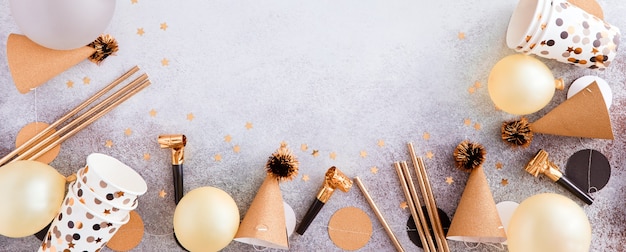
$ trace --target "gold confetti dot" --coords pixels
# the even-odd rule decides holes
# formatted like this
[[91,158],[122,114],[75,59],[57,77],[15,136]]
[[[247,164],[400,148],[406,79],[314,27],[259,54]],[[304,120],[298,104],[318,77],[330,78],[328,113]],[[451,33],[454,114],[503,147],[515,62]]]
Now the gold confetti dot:
[[428,159],[432,159],[434,156],[434,155],[432,151],[428,151],[426,154],[426,155]]
[[194,117],[193,113],[189,113],[188,115],[187,113],[187,120],[190,121],[194,120],[195,119],[195,115]]
[[465,38],[465,33],[463,32],[459,32],[458,35],[457,35],[460,40],[466,39]]
[[495,165],[496,169],[501,170],[503,168],[503,164],[501,162],[497,162]]
[[508,185],[509,181],[508,183],[508,179],[502,179],[500,183],[503,185],[501,186],[505,186]]
[[477,81],[474,83],[474,87],[477,89],[482,87],[482,86],[481,82]]
[[481,124],[477,123],[474,124],[474,129],[476,130],[480,130],[481,128]]
[[166,190],[161,190],[159,193],[159,197],[164,198],[166,198],[164,197],[168,194],[164,191]]
[[240,151],[240,146],[239,145],[235,145],[233,148],[233,150],[235,153],[239,153]]
[[469,87],[468,90],[469,93],[471,94],[475,93],[476,90],[475,87]]
[[160,24],[160,29],[164,30],[165,32],[167,30],[168,26],[166,22]]
[[307,174],[303,175],[302,180],[306,182],[309,181],[309,175],[305,175]]
[[149,153],[144,153],[143,155],[143,159],[147,161],[148,159],[149,161],[151,157]]
[[429,140],[430,138],[430,134],[427,132],[426,131],[423,135],[423,139],[425,140]]
[[74,82],[70,80],[69,80],[66,82],[67,88],[73,88],[74,84]]
[[363,158],[367,157],[367,152],[363,150],[361,151],[360,152],[360,156]]
[[226,135],[224,138],[224,141],[227,142],[231,142],[232,138],[230,135]]
[[308,149],[308,145],[306,144],[301,144],[300,150],[301,149],[303,151],[307,151]]
[[86,85],[90,84],[91,80],[89,77],[84,77],[83,79],[83,83]]
[[337,156],[338,155],[334,152],[331,152],[329,155],[330,159],[331,159],[335,160]]
[[402,202],[401,202],[399,206],[401,208],[405,210],[407,207],[408,209],[408,205],[406,201]]
[[247,122],[245,126],[245,128],[249,130],[253,128],[253,124],[251,122]]
[[217,161],[221,161],[222,160],[222,156],[220,154],[216,154],[214,157],[214,160]]
[[385,144],[384,140],[380,139],[379,141],[378,139],[377,145],[380,147],[384,147],[385,145]]
[[138,36],[143,36],[144,33],[145,35],[145,32],[143,28],[137,28],[137,30],[136,34],[140,35]]
[[314,157],[318,157],[319,155],[319,151],[317,150],[313,150],[312,154]]
[[111,148],[113,145],[113,141],[111,140],[106,140],[105,145],[105,147]]
[[124,133],[126,136],[130,136],[132,134],[132,130],[129,128],[127,128],[124,132]]
[[370,172],[373,174],[377,174],[378,173],[378,169],[375,165],[374,167],[370,168]]
[[471,124],[471,120],[469,118],[465,118],[467,119],[464,119],[464,125],[466,126],[470,126]]
[[156,117],[157,113],[158,112],[154,109],[151,109],[149,113],[151,117]]
[[452,177],[446,177],[446,181],[445,181],[448,185],[452,185],[450,184],[454,183],[454,181]]
[[169,64],[169,60],[167,58],[163,58],[161,61],[161,65],[164,66],[168,66]]

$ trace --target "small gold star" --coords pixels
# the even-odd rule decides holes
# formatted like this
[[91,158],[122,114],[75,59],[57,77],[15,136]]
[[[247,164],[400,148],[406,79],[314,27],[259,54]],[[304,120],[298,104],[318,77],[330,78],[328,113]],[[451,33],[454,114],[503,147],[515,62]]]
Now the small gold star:
[[105,145],[105,147],[111,148],[113,145],[113,144],[112,140],[106,140]]
[[303,175],[302,180],[306,182],[309,181],[309,175],[305,175],[307,174]]
[[428,151],[426,154],[426,155],[428,159],[432,159],[434,156],[434,155],[432,151]]
[[503,168],[503,164],[501,162],[497,162],[495,165],[496,169],[501,170]]
[[329,155],[330,158],[334,160],[336,159],[337,155],[335,152],[331,152]]
[[363,159],[364,158],[367,156],[367,152],[363,150],[361,152],[360,150],[360,155]]
[[240,146],[239,145],[235,145],[234,147],[233,145],[233,150],[235,153],[239,153],[240,151]]
[[196,117],[192,114],[194,113],[191,113],[187,114],[187,120],[190,121],[191,121]]
[[500,183],[503,185],[501,186],[505,186],[508,185],[509,181],[508,183],[508,179],[502,179]]
[[167,58],[163,58],[161,61],[162,66],[168,66],[169,64],[169,60]]
[[378,172],[378,168],[375,166],[371,168],[370,171],[372,174],[377,174]]
[[404,211],[408,206],[408,205],[406,201],[400,203],[400,209],[401,207]]
[[474,124],[474,129],[476,130],[480,130],[481,128],[481,124],[477,123]]
[[249,130],[253,128],[253,124],[251,122],[247,122],[245,126],[245,128]]
[[68,243],[68,248],[75,248],[75,244],[71,242]]
[[598,53],[599,52],[595,47],[594,49],[593,47],[592,52],[594,55]]
[[467,119],[464,119],[464,125],[466,126],[470,126],[471,124],[471,120],[469,118],[465,118]]
[[102,238],[98,237],[95,241],[97,242],[95,243],[98,243],[102,241]]
[[220,154],[216,154],[214,157],[214,160],[217,161],[221,161],[222,160],[222,156]]
[[129,128],[127,128],[124,132],[124,133],[126,136],[130,136],[132,134],[132,130]]
[[161,190],[159,193],[159,197],[163,198],[168,194],[163,190]]
[[308,149],[308,145],[306,144],[301,144],[300,150],[301,149],[303,151],[307,151]]
[[145,32],[143,28],[137,28],[137,30],[136,34],[140,35],[138,36],[143,36],[144,33],[145,35]]
[[474,83],[474,87],[477,89],[482,87],[482,86],[481,82],[477,81]]
[[160,24],[160,29],[164,30],[165,32],[167,30],[168,26],[166,22]]
[[475,87],[469,87],[468,90],[469,93],[471,94],[475,93],[476,90]]
[[91,79],[88,77],[84,77],[83,79],[83,83],[86,85],[90,84]]
[[454,183],[454,181],[452,177],[446,177],[446,181],[445,181],[448,185],[452,185],[450,184]]
[[459,32],[458,34],[458,38],[461,40],[465,39],[465,33],[463,32]]
[[149,161],[151,157],[149,153],[144,153],[143,155],[143,159],[147,161],[148,159]]
[[104,215],[107,216],[110,214],[110,210],[109,209],[105,209],[103,212]]
[[138,3],[138,0],[131,0],[131,4],[135,4]]
[[319,151],[317,150],[313,150],[312,155],[315,157],[319,156]]
[[231,142],[232,138],[230,135],[226,135],[224,138],[224,141],[227,142]]
[[151,117],[156,117],[157,113],[158,112],[154,109],[151,109],[149,113]]
[[116,191],[116,196],[117,198],[122,197],[126,194],[122,191],[118,191],[117,193]]
[[380,139],[379,139],[377,143],[378,146],[380,147],[384,147],[385,145],[385,144],[384,140]]
[[430,134],[427,132],[426,131],[423,135],[423,139],[425,140],[429,140],[430,138]]
[[69,79],[66,83],[66,84],[68,88],[73,88],[74,82],[70,80]]

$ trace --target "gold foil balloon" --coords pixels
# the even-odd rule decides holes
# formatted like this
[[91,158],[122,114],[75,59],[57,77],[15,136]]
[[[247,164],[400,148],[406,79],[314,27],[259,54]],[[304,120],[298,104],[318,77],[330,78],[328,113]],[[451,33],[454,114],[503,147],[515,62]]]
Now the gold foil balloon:
[[555,87],[562,89],[562,81],[555,81],[552,73],[548,67],[540,61],[530,56],[519,54],[514,54],[501,59],[491,70],[488,80],[488,89],[491,99],[497,107],[510,114],[520,115],[531,114],[543,108],[549,103],[553,96],[555,91]]
[[508,248],[510,252],[525,252],[529,251],[538,252],[584,252],[589,251],[591,240],[591,227],[588,219],[585,213],[580,206],[570,199],[559,194],[545,193],[530,197],[522,202],[514,212],[510,220],[508,228],[507,237]]
[[222,190],[214,187],[202,187],[193,190],[185,195],[180,201],[177,206],[173,217],[174,231],[177,238],[181,245],[190,251],[217,251],[227,246],[233,239],[239,227],[240,217],[238,208],[232,197]]
[[36,161],[17,161],[0,167],[0,234],[6,236],[14,238],[28,236],[36,233],[50,223],[57,214],[59,210],[65,195],[65,177],[60,174],[52,167],[46,164]]

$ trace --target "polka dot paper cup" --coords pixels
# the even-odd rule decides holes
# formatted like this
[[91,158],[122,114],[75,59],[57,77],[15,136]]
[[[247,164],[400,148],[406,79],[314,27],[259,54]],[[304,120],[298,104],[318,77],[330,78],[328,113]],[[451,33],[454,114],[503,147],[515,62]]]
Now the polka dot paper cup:
[[83,205],[89,209],[93,212],[97,213],[111,220],[118,221],[122,221],[130,212],[136,208],[136,205],[130,208],[122,207],[115,206],[109,203],[104,199],[100,196],[89,190],[87,186],[83,184],[81,180],[78,180],[70,185],[70,189],[77,198],[79,203]]
[[111,238],[119,229],[123,225],[129,221],[131,215],[127,215],[122,221],[114,221],[109,219],[90,210],[83,205],[79,203],[79,200],[70,189],[64,200],[60,211],[53,221],[38,251],[45,252],[72,251],[99,251]]
[[103,154],[95,153],[87,156],[87,165],[78,171],[78,179],[93,192],[105,200],[110,204],[119,208],[133,208],[137,206],[137,197],[144,194],[147,190],[147,185],[144,179],[133,169],[114,158]]

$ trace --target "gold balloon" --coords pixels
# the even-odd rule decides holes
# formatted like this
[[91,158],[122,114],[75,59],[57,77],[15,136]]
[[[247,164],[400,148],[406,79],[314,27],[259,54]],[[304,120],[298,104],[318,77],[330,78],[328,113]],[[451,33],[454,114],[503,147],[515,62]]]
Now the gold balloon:
[[497,107],[510,114],[520,115],[531,114],[541,109],[547,105],[553,97],[555,90],[555,80],[552,73],[548,67],[540,61],[531,56],[520,54],[514,54],[501,59],[491,70],[488,80],[488,91],[491,99]]
[[35,234],[51,222],[57,214],[59,210],[65,195],[65,177],[60,174],[52,167],[46,164],[36,161],[17,161],[0,167],[0,211],[0,234],[6,236],[14,238],[23,237]]
[[193,190],[185,195],[180,201],[176,207],[173,219],[174,229],[175,234],[180,244],[188,250],[193,252],[198,251],[217,251],[227,246],[233,239],[239,227],[240,217],[238,208],[232,197],[222,190],[214,187],[202,187]]
[[584,252],[589,251],[591,240],[591,227],[588,219],[585,213],[580,206],[570,199],[562,195],[550,193],[545,193],[532,196],[522,202],[514,212],[510,220],[507,232],[507,242],[509,251],[514,252],[525,252],[529,251],[538,252]]

